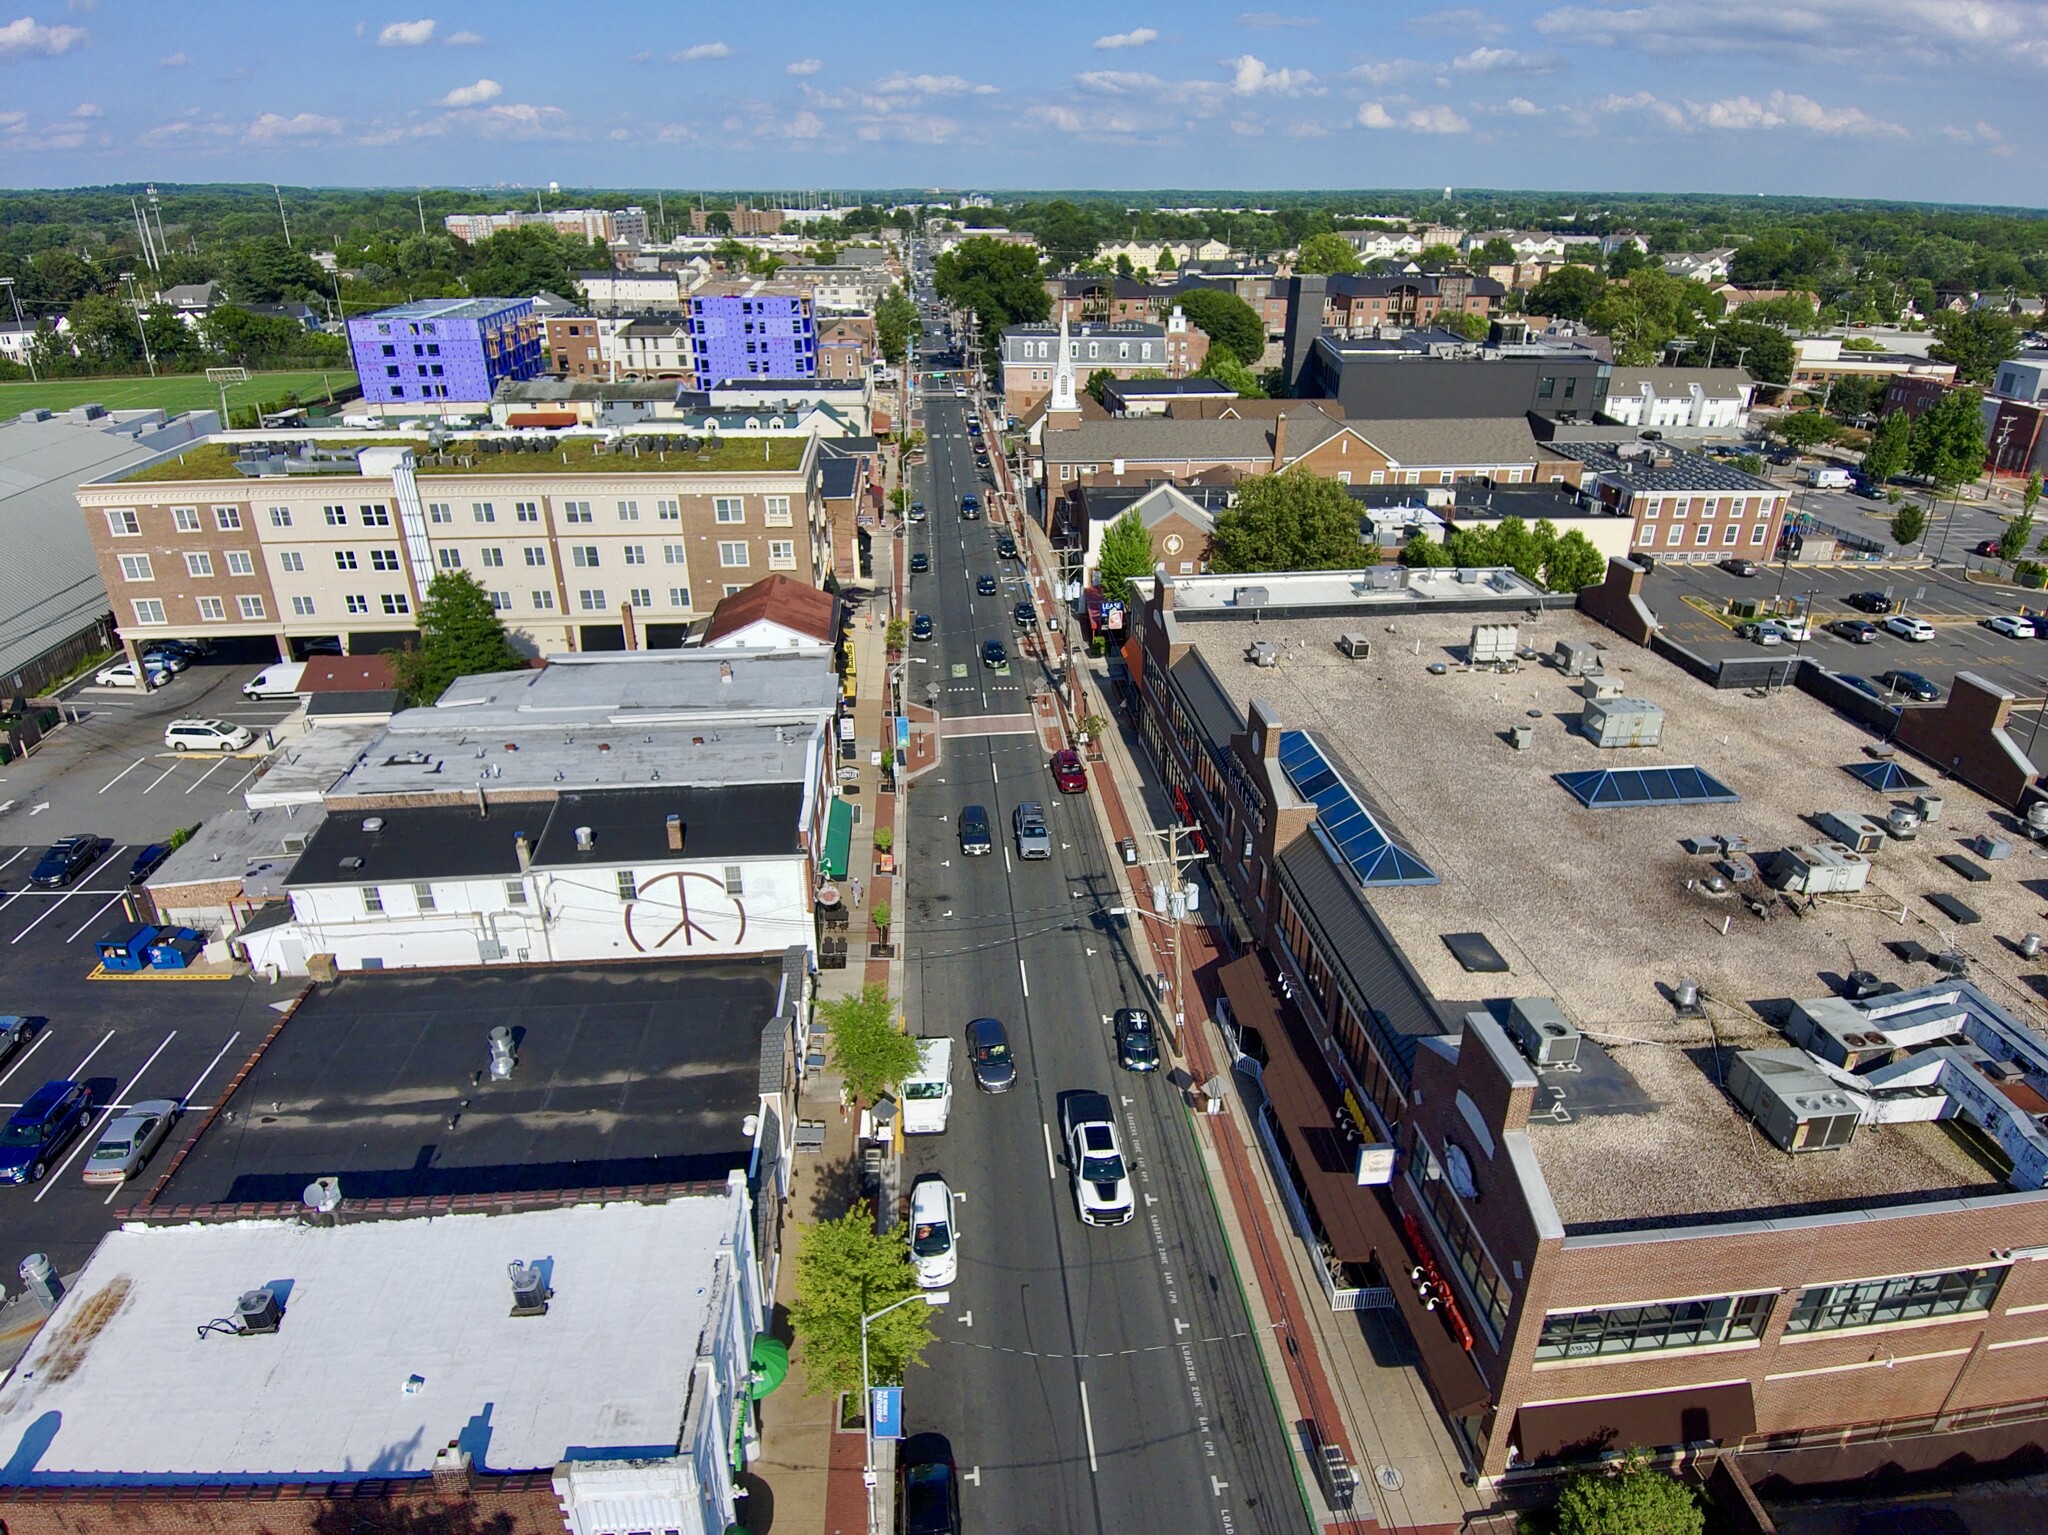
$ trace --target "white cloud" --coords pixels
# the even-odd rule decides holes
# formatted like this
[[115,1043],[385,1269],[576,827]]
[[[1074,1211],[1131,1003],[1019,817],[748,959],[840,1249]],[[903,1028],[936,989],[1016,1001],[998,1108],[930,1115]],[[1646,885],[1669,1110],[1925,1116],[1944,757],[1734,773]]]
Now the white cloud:
[[1230,89],[1241,95],[1271,94],[1297,96],[1312,89],[1315,76],[1306,70],[1272,69],[1255,56],[1247,54],[1224,61],[1234,70]]
[[1329,136],[1331,130],[1326,124],[1309,121],[1299,121],[1289,125],[1286,131],[1292,137],[1302,139],[1322,138]]
[[0,131],[13,132],[22,128],[27,122],[27,112],[18,109],[0,113]]
[[1082,72],[1075,77],[1077,84],[1083,89],[1100,94],[1117,95],[1157,90],[1162,85],[1159,76],[1147,72],[1102,70]]
[[87,120],[99,118],[102,114],[102,110],[96,103],[84,102],[75,107],[71,115],[76,119]]
[[1497,109],[1507,115],[1524,116],[1543,115],[1545,109],[1526,98],[1517,96],[1510,98]]
[[1359,126],[1374,130],[1402,130],[1420,134],[1445,135],[1469,132],[1472,125],[1447,105],[1435,104],[1419,107],[1397,116],[1378,101],[1368,101],[1359,107],[1355,120]]
[[423,46],[432,41],[438,23],[432,18],[412,21],[394,22],[383,27],[378,36],[377,45],[386,48]]
[[263,143],[337,136],[344,126],[339,118],[307,112],[302,112],[287,118],[275,113],[264,113],[248,126],[246,137],[252,142]]
[[1418,32],[1450,32],[1464,37],[1495,38],[1504,34],[1506,27],[1495,17],[1475,6],[1456,7],[1411,18],[1407,24],[1410,30]]
[[1610,114],[1640,112],[1654,117],[1669,127],[1687,131],[1698,128],[1738,133],[1795,129],[1832,137],[1907,137],[1907,131],[1900,125],[1869,116],[1858,107],[1829,108],[1804,95],[1776,90],[1760,101],[1745,94],[1704,103],[1666,101],[1646,91],[1603,97],[1589,104],[1594,111]]
[[732,48],[722,40],[694,45],[668,54],[671,63],[683,63],[722,59],[731,56]]
[[1160,34],[1155,28],[1139,27],[1129,31],[1105,35],[1097,38],[1092,46],[1097,50],[1109,50],[1143,46],[1157,40]]
[[650,50],[640,50],[630,55],[630,62],[637,63],[646,63],[652,61],[653,55]]
[[181,51],[166,56],[158,60],[158,67],[165,68],[183,68],[190,62],[187,55]]
[[1274,30],[1312,27],[1318,25],[1317,19],[1268,11],[1243,12],[1236,18],[1239,25],[1256,30]]
[[1382,61],[1369,61],[1358,65],[1344,72],[1342,78],[1376,86],[1384,85],[1410,74],[1418,67],[1413,62],[1403,59]]
[[1254,120],[1240,118],[1231,120],[1229,126],[1232,133],[1240,137],[1262,137],[1265,131],[1264,125]]
[[1555,73],[1563,67],[1563,62],[1557,55],[1546,53],[1531,53],[1513,49],[1480,46],[1453,59],[1450,68],[1457,73],[1489,73],[1542,74]]
[[462,30],[449,35],[444,41],[444,45],[453,47],[482,45],[485,41],[482,35],[474,31]]
[[825,132],[825,125],[821,119],[808,110],[801,110],[781,125],[781,137],[806,140],[820,137]]
[[567,114],[558,108],[519,103],[493,105],[480,111],[448,114],[471,121],[482,136],[493,138],[558,138],[570,136]]
[[794,61],[785,67],[785,74],[798,77],[814,75],[822,69],[822,60],[814,57]]
[[502,86],[494,80],[482,77],[472,85],[454,88],[436,104],[449,108],[466,108],[480,106],[497,98],[502,94]]
[[2039,47],[2045,20],[2040,0],[1780,0],[1720,0],[1708,7],[1686,0],[1635,0],[1627,5],[1563,5],[1535,19],[1540,33],[1580,43],[1680,56],[1706,51],[1781,55],[1789,51],[1840,59],[1862,56],[1896,67],[1904,58],[1918,61],[1973,56],[1993,60]]
[[932,96],[965,94],[988,95],[998,94],[998,88],[990,84],[970,82],[959,75],[908,74],[899,72],[878,81],[874,90],[883,95],[918,94]]
[[36,22],[31,16],[23,16],[0,27],[0,63],[34,55],[59,56],[88,41],[87,30],[65,24],[47,25]]

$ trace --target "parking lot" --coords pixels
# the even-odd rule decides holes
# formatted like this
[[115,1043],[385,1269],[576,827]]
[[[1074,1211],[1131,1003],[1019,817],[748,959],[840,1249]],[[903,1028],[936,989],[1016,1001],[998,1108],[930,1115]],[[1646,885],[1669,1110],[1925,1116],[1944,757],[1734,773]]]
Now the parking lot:
[[[240,687],[261,668],[245,660],[197,663],[151,692],[94,686],[90,677],[64,693],[65,722],[25,758],[0,768],[0,840],[21,844],[87,832],[138,845],[164,840],[178,826],[189,826],[236,804],[259,764],[264,732],[293,712],[292,700],[253,702],[242,697]],[[257,746],[245,754],[175,753],[164,747],[164,728],[172,719],[215,718],[243,725],[257,733]]]
[[[1985,618],[2048,605],[2042,594],[1968,582],[1954,571],[1905,568],[1771,565],[1754,577],[1740,577],[1713,565],[1659,565],[1644,582],[1644,597],[1674,641],[1709,659],[1804,654],[1835,671],[1868,677],[1897,667],[1920,672],[1946,691],[1957,671],[1972,671],[2024,697],[2041,697],[2048,674],[2048,638],[2014,640],[1984,627]],[[1728,599],[1788,599],[1803,609],[1811,594],[1815,633],[1804,645],[1764,649],[1736,635],[1734,619],[1720,616]],[[1918,643],[1884,632],[1872,643],[1860,644],[1827,632],[1825,625],[1843,618],[1863,618],[1881,626],[1882,618],[1852,609],[1844,599],[1863,590],[1882,592],[1936,628],[1936,639]]]
[[[0,845],[0,1010],[46,1019],[38,1035],[0,1070],[0,1114],[12,1113],[42,1082],[60,1078],[87,1081],[96,1103],[86,1131],[68,1144],[42,1183],[0,1188],[0,1281],[16,1292],[18,1264],[29,1252],[46,1252],[61,1274],[75,1269],[128,1205],[142,1196],[276,1019],[268,1004],[296,994],[292,985],[273,988],[248,978],[188,980],[168,971],[147,979],[93,981],[97,937],[127,921],[121,902],[133,847],[118,843],[68,890],[25,889],[27,873],[42,846]],[[135,1181],[111,1190],[84,1186],[80,1169],[109,1113],[147,1097],[184,1101],[187,1114]]]

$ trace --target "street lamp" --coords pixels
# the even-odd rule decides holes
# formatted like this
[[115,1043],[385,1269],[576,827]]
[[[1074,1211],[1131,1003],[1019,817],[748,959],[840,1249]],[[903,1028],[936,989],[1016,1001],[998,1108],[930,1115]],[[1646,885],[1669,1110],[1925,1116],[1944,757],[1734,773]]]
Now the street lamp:
[[132,272],[119,273],[120,280],[128,286],[147,365],[152,379],[157,375],[148,340],[138,293],[136,289]]
[[912,1302],[921,1301],[934,1309],[948,1303],[950,1295],[946,1289],[916,1292],[861,1318],[862,1375],[863,1379],[862,1414],[864,1437],[864,1462],[863,1477],[867,1495],[868,1528],[871,1535],[876,1535],[876,1504],[875,1491],[878,1480],[874,1464],[873,1407],[869,1370],[868,1329],[872,1322]]
[[[25,324],[16,287],[16,280],[11,277],[0,277],[0,286],[8,289],[18,333]],[[32,382],[40,382],[33,354],[34,349],[31,338],[23,331],[22,349],[31,374]]]

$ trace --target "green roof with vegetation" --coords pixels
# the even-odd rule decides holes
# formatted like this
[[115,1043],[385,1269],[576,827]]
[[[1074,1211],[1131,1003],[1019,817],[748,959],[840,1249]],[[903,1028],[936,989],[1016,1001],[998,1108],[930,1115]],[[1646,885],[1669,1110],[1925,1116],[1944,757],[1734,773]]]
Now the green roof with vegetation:
[[[543,451],[478,452],[473,442],[449,442],[436,454],[418,439],[374,438],[321,441],[317,446],[324,452],[349,452],[372,447],[412,446],[417,457],[419,475],[682,474],[701,473],[788,472],[800,467],[807,439],[800,437],[729,437],[706,442],[695,452],[644,448],[637,454],[614,450],[599,453],[596,439],[581,438],[552,443]],[[113,477],[121,483],[227,481],[248,479],[250,483],[275,483],[289,479],[355,475],[353,465],[300,470],[289,475],[243,476],[236,466],[243,444],[209,440],[156,463]]]

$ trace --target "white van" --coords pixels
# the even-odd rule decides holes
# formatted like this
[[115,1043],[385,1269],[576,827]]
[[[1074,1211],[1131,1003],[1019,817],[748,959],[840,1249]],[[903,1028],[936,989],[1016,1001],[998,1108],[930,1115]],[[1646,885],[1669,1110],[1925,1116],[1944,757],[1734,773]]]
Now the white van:
[[251,699],[264,699],[294,697],[299,691],[299,685],[306,668],[303,662],[285,662],[268,666],[242,688],[244,696]]
[[1847,490],[1853,488],[1856,483],[1856,477],[1849,469],[1840,467],[1816,467],[1809,471],[1808,484],[1814,488]]
[[950,1074],[953,1046],[951,1038],[940,1037],[919,1040],[919,1065],[915,1073],[904,1080],[901,1089],[902,1127],[905,1134],[935,1134],[945,1131],[952,1099]]
[[166,747],[174,751],[204,750],[222,752],[239,752],[253,744],[255,733],[246,727],[215,719],[176,719],[167,726],[164,738]]

